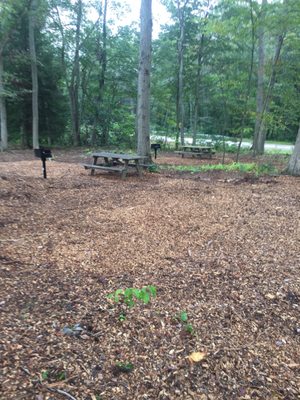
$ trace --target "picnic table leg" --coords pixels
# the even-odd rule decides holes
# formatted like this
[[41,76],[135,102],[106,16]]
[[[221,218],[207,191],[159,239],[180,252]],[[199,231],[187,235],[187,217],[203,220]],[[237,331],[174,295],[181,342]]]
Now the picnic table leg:
[[136,161],[135,159],[135,164],[138,175],[140,178],[142,175],[142,169],[139,163],[139,162],[138,158]]
[[[94,159],[93,164],[94,165],[98,164],[97,163],[98,156],[97,158],[97,156],[93,156]],[[91,169],[91,175],[94,175],[95,171],[95,169]]]
[[130,160],[124,160],[124,169],[122,171],[121,178],[124,179],[126,178],[127,172],[129,161]]

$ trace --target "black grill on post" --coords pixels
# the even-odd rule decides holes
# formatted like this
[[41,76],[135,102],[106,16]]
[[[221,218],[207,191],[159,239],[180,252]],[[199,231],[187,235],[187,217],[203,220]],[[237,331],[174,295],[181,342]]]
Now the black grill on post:
[[155,154],[155,160],[157,157],[157,150],[160,149],[161,149],[161,145],[158,143],[154,143],[156,144],[151,144],[151,149],[154,150]]
[[40,158],[42,160],[43,170],[43,176],[46,180],[47,176],[46,169],[46,159],[52,158],[52,154],[50,149],[40,148],[38,149],[34,149],[34,153],[36,157]]

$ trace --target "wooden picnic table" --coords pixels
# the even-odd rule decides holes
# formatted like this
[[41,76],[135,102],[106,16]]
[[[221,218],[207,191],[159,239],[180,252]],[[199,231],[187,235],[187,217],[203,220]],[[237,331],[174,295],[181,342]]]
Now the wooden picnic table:
[[215,152],[214,147],[205,145],[206,146],[200,145],[183,145],[180,150],[175,152],[175,153],[180,154],[183,159],[185,155],[189,155],[193,157],[195,157],[195,156],[200,158],[204,157],[208,158],[212,158],[212,155],[216,153]]
[[[133,154],[112,153],[108,152],[97,152],[92,154],[93,160],[93,164],[83,164],[85,169],[91,169],[91,175],[94,175],[96,169],[99,170],[106,170],[112,172],[117,172],[121,173],[122,178],[125,178],[130,167],[134,168],[137,172],[140,177],[142,174],[142,170],[140,162],[144,157]],[[103,159],[102,163],[98,164],[98,159]]]

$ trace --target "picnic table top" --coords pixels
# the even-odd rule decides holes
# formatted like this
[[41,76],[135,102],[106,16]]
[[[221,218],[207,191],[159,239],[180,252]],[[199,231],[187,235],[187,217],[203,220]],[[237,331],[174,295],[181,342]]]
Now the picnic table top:
[[143,159],[146,157],[135,155],[137,154],[128,154],[120,153],[102,152],[96,152],[91,155],[94,157],[102,157],[115,159],[132,160],[136,160]]
[[212,149],[213,147],[214,146],[206,145],[184,145],[180,147],[184,148],[199,149]]

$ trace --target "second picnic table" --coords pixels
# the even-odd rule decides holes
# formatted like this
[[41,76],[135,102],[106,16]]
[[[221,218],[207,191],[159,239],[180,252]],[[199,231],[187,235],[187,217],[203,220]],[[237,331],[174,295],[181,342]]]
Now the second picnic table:
[[[85,169],[91,169],[91,175],[94,175],[95,170],[105,170],[113,172],[120,172],[123,179],[126,177],[129,167],[133,167],[140,177],[142,174],[142,168],[140,162],[144,157],[133,154],[112,153],[108,152],[96,152],[92,154],[93,160],[93,164],[83,164]],[[97,163],[99,158],[104,160],[99,164]]]
[[179,151],[176,151],[176,153],[181,155],[183,159],[184,155],[189,155],[193,157],[197,157],[201,158],[204,157],[208,158],[212,158],[212,155],[215,154],[215,150],[212,146],[190,145],[183,145]]

